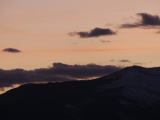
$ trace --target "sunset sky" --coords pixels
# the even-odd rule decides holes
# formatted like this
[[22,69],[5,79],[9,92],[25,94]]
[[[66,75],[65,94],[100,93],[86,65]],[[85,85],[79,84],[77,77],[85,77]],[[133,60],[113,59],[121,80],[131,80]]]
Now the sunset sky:
[[[160,60],[160,33],[158,33],[160,29],[158,24],[150,27],[140,27],[122,28],[122,24],[134,24],[138,22],[142,22],[142,16],[136,14],[141,13],[145,13],[154,17],[155,15],[159,16],[160,6],[159,8],[160,0],[80,0],[15,0],[0,0],[0,41],[1,54],[0,65],[1,69],[9,69],[22,68],[28,70],[38,68],[42,68],[50,66],[54,63],[60,62],[67,64],[84,64],[93,63],[101,65],[115,65],[122,66],[139,65],[147,67],[160,66],[159,62]],[[69,33],[88,32],[96,28],[109,29],[116,33],[112,35],[104,35],[88,37],[81,37],[77,35],[73,36]],[[13,48],[18,50],[21,52],[3,51],[8,48]]]
[[20,68],[26,70],[31,70],[43,68],[48,68],[53,66],[52,63],[62,63],[68,65],[81,65],[94,64],[103,66],[106,65],[112,65],[122,67],[136,65],[147,67],[156,67],[160,66],[160,6],[160,0],[0,0],[0,52],[0,68],[3,70],[8,70]]

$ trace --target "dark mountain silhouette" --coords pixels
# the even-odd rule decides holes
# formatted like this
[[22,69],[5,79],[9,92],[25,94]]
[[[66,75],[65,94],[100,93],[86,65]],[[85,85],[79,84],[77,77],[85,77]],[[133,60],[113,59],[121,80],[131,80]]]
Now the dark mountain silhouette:
[[74,81],[57,83],[37,84],[32,83],[23,85],[17,88],[13,89],[9,91],[4,94],[0,95],[0,110],[1,108],[0,117],[1,120],[152,120],[160,120],[160,113],[159,115],[160,108],[160,68],[146,68],[135,66],[131,67],[128,67],[107,76],[102,77],[97,79],[85,81]]

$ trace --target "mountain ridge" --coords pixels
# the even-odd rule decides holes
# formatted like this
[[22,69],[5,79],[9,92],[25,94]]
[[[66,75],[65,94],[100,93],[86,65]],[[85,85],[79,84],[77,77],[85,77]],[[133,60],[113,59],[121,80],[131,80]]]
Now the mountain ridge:
[[106,76],[92,80],[82,81],[73,81],[52,83],[40,84],[34,84],[32,83],[23,85],[19,87],[0,95],[0,102],[0,106],[4,111],[1,113],[5,114],[0,116],[5,119],[7,113],[7,119],[19,119],[15,116],[20,116],[20,118],[25,116],[24,120],[31,119],[44,119],[49,120],[50,118],[60,120],[86,120],[90,119],[97,120],[102,119],[117,120],[148,120],[152,119],[155,120],[159,120],[160,118],[159,112],[160,108],[160,78],[159,74],[160,72],[160,68],[145,68],[138,66],[131,66],[133,67],[128,67],[116,72]]

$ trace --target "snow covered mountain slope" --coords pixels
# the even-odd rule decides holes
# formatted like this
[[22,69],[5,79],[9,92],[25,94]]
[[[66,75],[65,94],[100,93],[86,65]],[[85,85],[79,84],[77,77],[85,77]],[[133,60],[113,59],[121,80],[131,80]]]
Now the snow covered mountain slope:
[[103,79],[107,81],[108,79],[112,79],[111,83],[109,84],[107,83],[101,86],[101,90],[113,89],[120,88],[124,88],[119,91],[116,91],[121,95],[125,97],[126,98],[142,103],[142,104],[151,105],[154,103],[159,101],[160,99],[160,68],[146,68],[135,66],[131,67],[129,67],[121,70],[115,73],[105,77]]

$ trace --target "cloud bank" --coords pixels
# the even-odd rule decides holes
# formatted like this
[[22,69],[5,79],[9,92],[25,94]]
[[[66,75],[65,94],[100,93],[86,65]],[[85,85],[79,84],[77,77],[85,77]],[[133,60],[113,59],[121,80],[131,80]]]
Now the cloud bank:
[[21,52],[20,50],[13,48],[7,48],[3,49],[3,53],[4,52],[16,53]]
[[117,66],[107,65],[103,66],[94,64],[80,65],[71,65],[60,63],[53,63],[53,67],[49,68],[42,68],[29,71],[22,69],[6,70],[0,69],[0,90],[4,90],[4,87],[11,87],[16,84],[20,84],[19,85],[27,83],[31,83],[48,82],[58,82],[75,80],[84,79],[89,79],[91,78],[103,76],[114,72],[119,70],[123,68]]
[[146,27],[144,28],[148,27],[146,28],[160,27],[160,17],[156,15],[151,15],[147,13],[138,13],[137,15],[141,17],[141,20],[139,22],[130,24],[123,24],[119,27],[122,28],[129,28],[142,27]]
[[114,35],[117,33],[115,32],[110,29],[106,29],[95,27],[97,28],[92,29],[90,32],[72,32],[68,34],[71,36],[79,35],[81,38],[97,37],[107,35]]

